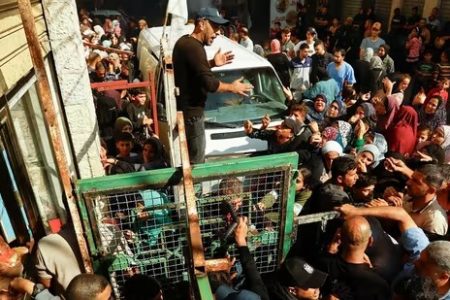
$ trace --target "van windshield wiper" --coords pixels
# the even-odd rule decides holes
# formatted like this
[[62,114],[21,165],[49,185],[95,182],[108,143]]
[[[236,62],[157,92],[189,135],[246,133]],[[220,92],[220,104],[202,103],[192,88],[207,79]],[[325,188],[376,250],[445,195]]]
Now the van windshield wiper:
[[221,128],[237,128],[241,126],[239,126],[227,123],[222,123],[206,120],[205,121],[205,125],[208,125],[208,127]]

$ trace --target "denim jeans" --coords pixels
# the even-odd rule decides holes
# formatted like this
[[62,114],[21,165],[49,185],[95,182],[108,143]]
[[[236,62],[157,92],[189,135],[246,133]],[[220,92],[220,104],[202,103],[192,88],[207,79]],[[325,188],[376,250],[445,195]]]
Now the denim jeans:
[[193,164],[205,163],[205,156],[206,140],[205,135],[204,116],[194,116],[196,117],[191,117],[185,120],[186,137],[187,139],[190,162]]

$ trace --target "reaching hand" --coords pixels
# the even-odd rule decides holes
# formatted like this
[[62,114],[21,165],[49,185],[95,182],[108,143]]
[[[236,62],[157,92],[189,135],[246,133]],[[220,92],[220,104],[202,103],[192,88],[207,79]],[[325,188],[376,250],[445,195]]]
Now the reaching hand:
[[348,119],[349,123],[353,124],[357,123],[360,119],[360,115],[359,114],[354,114],[349,120]]
[[268,114],[264,114],[266,115],[261,119],[261,122],[262,124],[260,129],[262,130],[266,129],[269,125],[271,121],[270,116]]
[[427,97],[424,91],[422,90],[418,92],[414,98],[412,104],[415,105],[422,105],[425,101]]
[[246,120],[244,123],[244,130],[247,135],[251,134],[253,131],[253,125],[251,121],[250,120]]
[[366,124],[360,119],[359,121],[358,119],[357,126],[355,128],[355,133],[358,138],[363,138],[365,133],[366,133],[368,129],[366,128]]
[[214,59],[214,66],[218,67],[223,65],[228,64],[232,62],[234,58],[234,54],[230,51],[225,52],[221,52],[221,51],[220,47],[219,49],[214,56],[213,61]]
[[238,221],[238,225],[235,230],[235,238],[237,246],[246,246],[247,244],[246,239],[248,231],[248,227],[247,222],[248,221],[247,217],[239,217]]
[[311,130],[312,133],[319,133],[319,127],[317,122],[313,121],[311,122],[310,122],[309,126]]
[[393,87],[395,83],[396,82],[392,82],[388,77],[385,77],[382,81],[383,84],[386,92],[386,95],[390,95],[392,93]]
[[396,159],[392,157],[387,157],[386,160],[387,167],[394,171],[401,172],[403,172],[407,167],[405,163],[402,160]]
[[416,151],[417,155],[417,157],[421,160],[419,161],[429,162],[433,160],[434,159],[430,156],[422,152],[418,151]]
[[357,212],[358,208],[350,204],[345,204],[340,207],[337,207],[334,209],[341,213],[341,217],[346,218],[347,218],[358,215],[357,214]]
[[232,92],[243,96],[248,97],[248,95],[247,93],[251,91],[253,88],[254,87],[250,84],[248,83],[244,83],[241,81],[245,78],[244,77],[240,77],[242,78],[237,79],[231,83],[232,87]]
[[366,207],[382,207],[389,206],[388,201],[387,203],[384,199],[378,198],[377,199],[373,199],[373,200],[365,204]]
[[367,173],[367,167],[365,163],[360,159],[358,159],[357,162],[357,170],[362,173]]
[[293,98],[293,94],[289,87],[286,87],[282,86],[283,92],[288,101],[292,101],[294,97]]

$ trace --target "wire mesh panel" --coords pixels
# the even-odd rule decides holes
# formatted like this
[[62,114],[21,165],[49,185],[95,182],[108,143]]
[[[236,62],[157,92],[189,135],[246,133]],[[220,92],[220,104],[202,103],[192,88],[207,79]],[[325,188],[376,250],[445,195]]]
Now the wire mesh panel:
[[201,230],[206,259],[223,257],[227,254],[237,258],[237,254],[234,244],[234,237],[233,230],[238,217],[246,217],[249,225],[248,244],[250,251],[253,255],[258,269],[260,273],[267,273],[275,270],[279,260],[279,237],[282,223],[281,219],[286,197],[283,187],[285,179],[283,170],[258,174],[246,174],[242,176],[231,176],[204,182],[202,184],[213,187],[209,194],[204,194],[197,201],[197,208],[200,218]]
[[185,259],[185,254],[187,245],[185,220],[179,216],[180,205],[175,205],[174,196],[170,189],[152,189],[148,188],[130,192],[115,193],[91,196],[86,197],[90,202],[91,213],[93,218],[99,254],[103,257],[103,267],[107,269],[110,275],[116,297],[120,299],[121,289],[127,278],[137,273],[145,274],[159,279],[163,285],[174,284],[187,279],[187,269]]
[[[189,278],[190,256],[185,202],[174,190],[181,190],[182,177],[179,169],[164,169],[159,170],[85,180],[78,183],[78,192],[81,197],[80,207],[90,249],[100,269],[108,272],[117,299],[122,299],[123,286],[126,280],[136,273],[144,274],[157,278],[166,290],[165,299],[188,299],[188,293],[183,294],[182,288],[186,287],[189,279],[192,285],[193,278]],[[222,163],[212,163],[195,166],[192,173],[195,184],[197,209],[199,218],[204,251],[206,259],[223,258],[226,253],[236,257],[237,253],[233,241],[233,229],[238,217],[247,216],[249,225],[248,240],[249,248],[255,259],[258,269],[262,273],[274,271],[289,248],[291,240],[292,222],[287,219],[292,218],[293,194],[291,182],[293,168],[296,164],[296,156],[288,154],[266,158],[236,159]],[[240,263],[235,264],[236,271],[240,272]]]

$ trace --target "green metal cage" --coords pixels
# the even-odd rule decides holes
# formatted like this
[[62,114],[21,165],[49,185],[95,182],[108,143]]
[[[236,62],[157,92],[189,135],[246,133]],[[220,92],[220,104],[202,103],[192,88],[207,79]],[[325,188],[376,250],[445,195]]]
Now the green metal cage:
[[[212,296],[207,277],[197,274],[192,268],[192,255],[188,241],[188,226],[184,194],[182,171],[178,167],[82,180],[77,182],[78,201],[83,224],[91,255],[98,272],[107,272],[112,284],[116,298],[121,299],[123,285],[127,278],[137,273],[147,274],[156,278],[162,283],[165,290],[165,299],[186,299],[194,293],[195,299],[210,300]],[[227,253],[233,256],[235,252],[233,243],[223,237],[228,224],[225,202],[236,206],[237,214],[247,216],[249,221],[248,243],[260,273],[267,273],[275,270],[287,254],[294,240],[293,207],[295,196],[295,179],[298,157],[294,152],[284,154],[234,159],[212,162],[193,166],[192,173],[196,195],[196,204],[199,220],[205,260],[221,257]],[[235,189],[222,187],[231,182]]]

